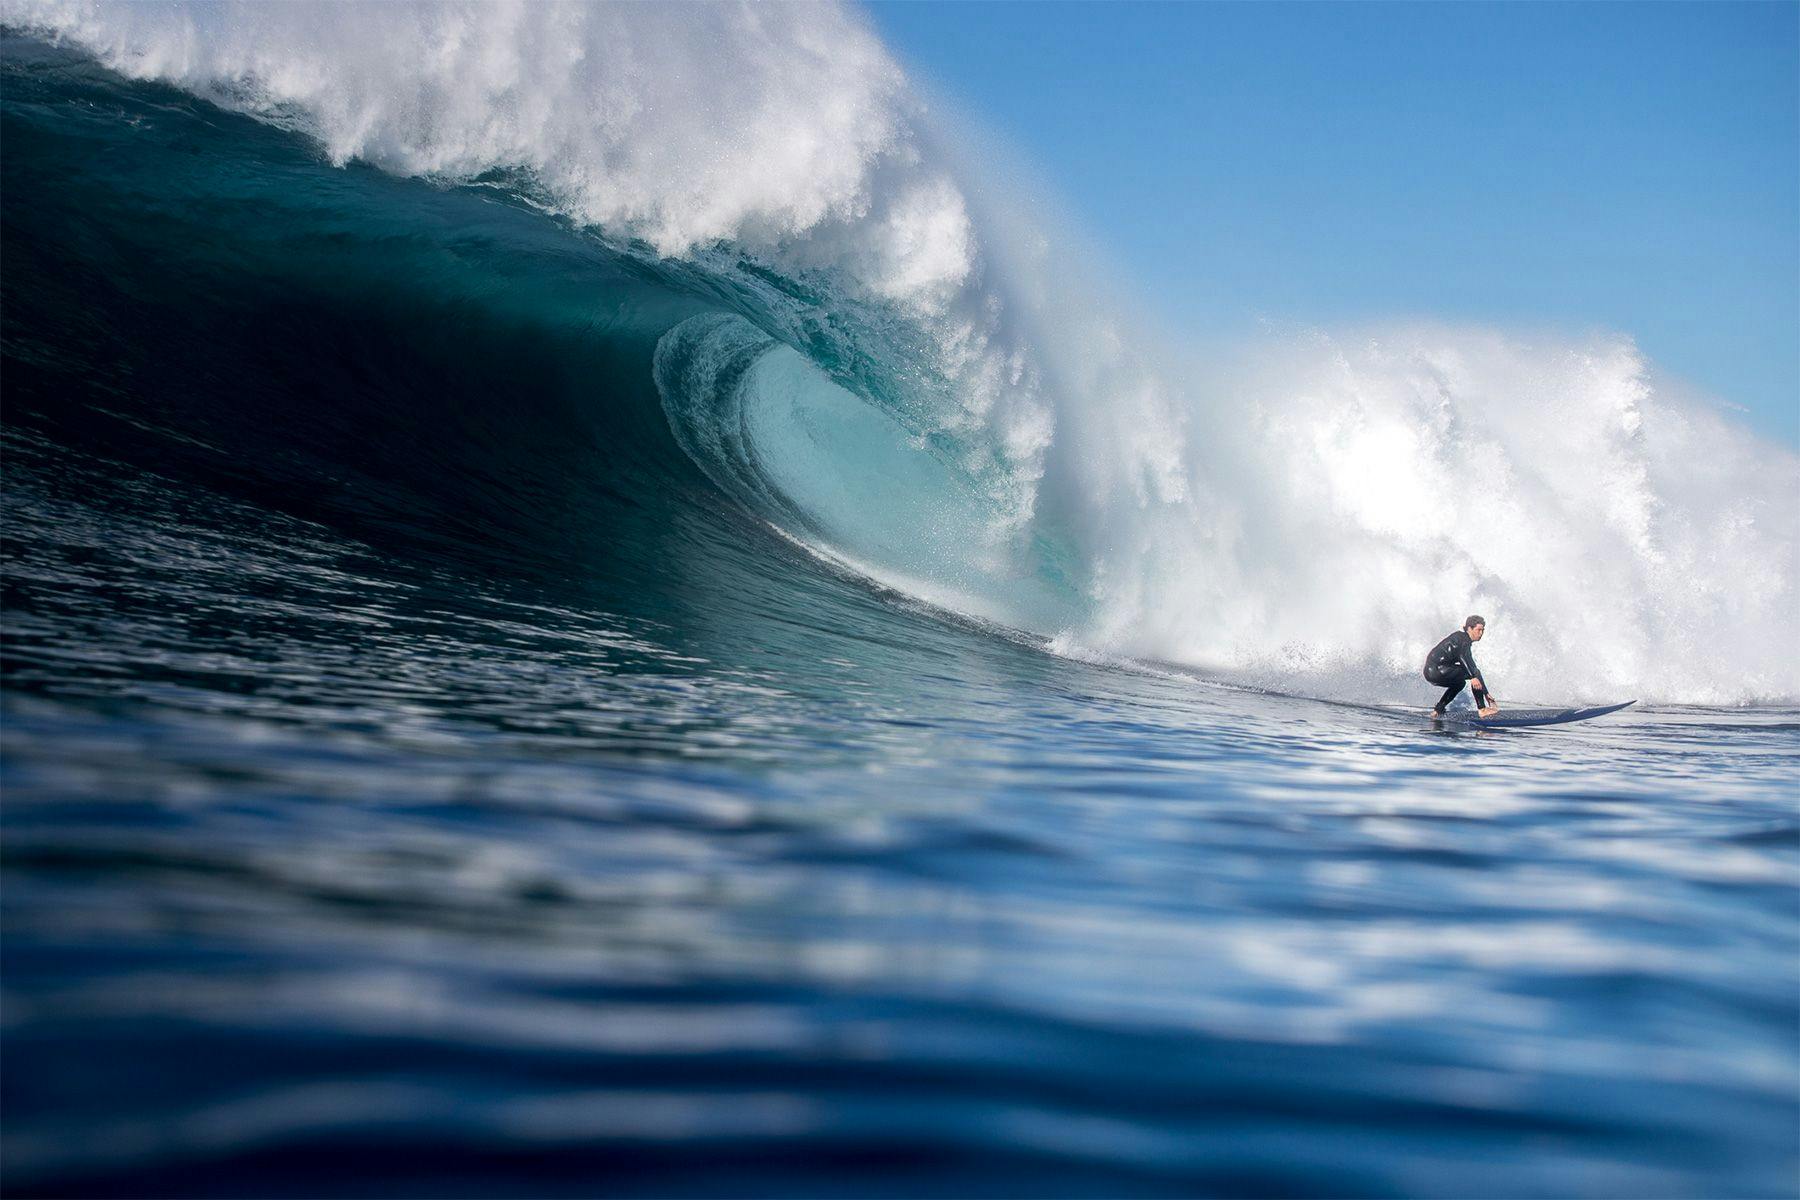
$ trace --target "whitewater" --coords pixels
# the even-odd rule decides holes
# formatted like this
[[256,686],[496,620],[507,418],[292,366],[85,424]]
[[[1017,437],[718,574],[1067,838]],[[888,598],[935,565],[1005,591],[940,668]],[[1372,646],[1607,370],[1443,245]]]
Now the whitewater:
[[[1567,333],[1410,318],[1325,328],[1277,318],[1239,344],[1166,324],[1010,152],[908,72],[857,8],[835,5],[0,3],[0,1042],[0,1192],[84,1196],[404,1195],[1789,1195],[1800,1158],[1800,723],[1792,639],[1800,462],[1658,370],[1622,331]],[[1471,611],[1490,622],[1477,656],[1505,704],[1640,701],[1588,724],[1505,734],[1426,723],[1422,656]]]

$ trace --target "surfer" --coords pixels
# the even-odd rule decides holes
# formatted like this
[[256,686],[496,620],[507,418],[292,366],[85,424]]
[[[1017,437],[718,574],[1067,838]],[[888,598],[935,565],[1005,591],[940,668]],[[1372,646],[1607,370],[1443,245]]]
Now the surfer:
[[1441,640],[1428,655],[1423,672],[1426,681],[1446,688],[1431,713],[1432,718],[1443,717],[1448,706],[1462,690],[1469,683],[1479,716],[1485,718],[1493,716],[1499,712],[1497,703],[1487,690],[1472,657],[1472,644],[1484,637],[1485,619],[1479,615],[1469,615],[1462,628]]

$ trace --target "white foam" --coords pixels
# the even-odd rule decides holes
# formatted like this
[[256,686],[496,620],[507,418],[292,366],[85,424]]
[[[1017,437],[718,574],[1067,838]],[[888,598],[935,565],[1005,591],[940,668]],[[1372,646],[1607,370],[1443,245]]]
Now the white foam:
[[922,161],[911,135],[912,109],[901,70],[854,12],[827,5],[581,5],[502,0],[311,4],[104,3],[97,0],[4,0],[5,19],[76,43],[127,76],[168,81],[238,109],[304,128],[338,164],[361,159],[399,174],[461,180],[500,167],[529,171],[564,214],[648,241],[668,255],[723,239],[763,248],[806,234],[816,255],[822,233],[834,226],[858,231],[852,249],[868,287],[910,299],[957,284],[970,269],[970,242],[956,189]]
[[1242,363],[1178,402],[1191,417],[1180,451],[1191,494],[1107,503],[1081,482],[1100,602],[1085,638],[1112,651],[1214,665],[1255,682],[1328,694],[1403,698],[1424,686],[1415,679],[1425,648],[1477,610],[1491,622],[1480,656],[1499,694],[1519,699],[1655,698],[1720,703],[1795,696],[1796,649],[1783,630],[1793,605],[1800,463],[1705,410],[1664,396],[1629,340],[1605,336],[1577,342],[1503,335],[1490,330],[1411,326],[1337,337],[1315,331],[1273,336]]
[[[723,241],[786,269],[828,272],[846,295],[897,307],[921,328],[948,389],[927,422],[957,434],[992,509],[993,541],[1016,557],[990,580],[940,580],[985,615],[1001,614],[1048,541],[1083,595],[1079,616],[1042,631],[1073,655],[1131,655],[1190,664],[1290,691],[1412,698],[1423,650],[1475,609],[1492,621],[1482,658],[1503,698],[1734,701],[1795,697],[1800,662],[1786,629],[1795,598],[1800,461],[1667,391],[1626,337],[1524,337],[1424,324],[1375,330],[1275,332],[1228,367],[1195,365],[1153,348],[1131,306],[1104,301],[1059,235],[1019,212],[1018,190],[981,187],[992,164],[971,165],[858,13],[835,5],[571,5],[530,2],[315,4],[105,4],[92,0],[0,0],[5,19],[75,42],[126,75],[164,80],[316,136],[334,161],[364,160],[401,174],[460,181],[497,169],[529,172],[558,211],[677,256]],[[846,543],[834,556],[915,591],[935,554]]]

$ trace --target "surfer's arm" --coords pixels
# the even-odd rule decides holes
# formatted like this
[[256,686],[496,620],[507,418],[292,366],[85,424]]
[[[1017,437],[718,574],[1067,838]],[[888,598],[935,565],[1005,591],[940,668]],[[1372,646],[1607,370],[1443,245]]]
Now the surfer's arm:
[[1472,644],[1465,640],[1459,648],[1459,661],[1469,677],[1472,690],[1478,694],[1486,696],[1487,708],[1494,710],[1498,708],[1497,701],[1487,689],[1472,655]]

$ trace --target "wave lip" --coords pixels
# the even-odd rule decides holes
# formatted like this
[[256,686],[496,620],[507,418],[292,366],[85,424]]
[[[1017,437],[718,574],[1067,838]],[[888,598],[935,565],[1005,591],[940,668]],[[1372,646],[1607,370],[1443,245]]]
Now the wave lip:
[[[722,240],[769,247],[830,222],[852,222],[873,208],[872,175],[896,170],[917,156],[910,148],[901,71],[858,18],[834,6],[580,6],[506,2],[402,2],[350,6],[108,3],[103,0],[5,0],[4,20],[79,45],[121,75],[163,81],[314,136],[334,164],[363,160],[400,175],[464,182],[498,168],[523,169],[566,216],[647,241],[669,256]],[[899,277],[931,275],[910,259],[898,265]]]

